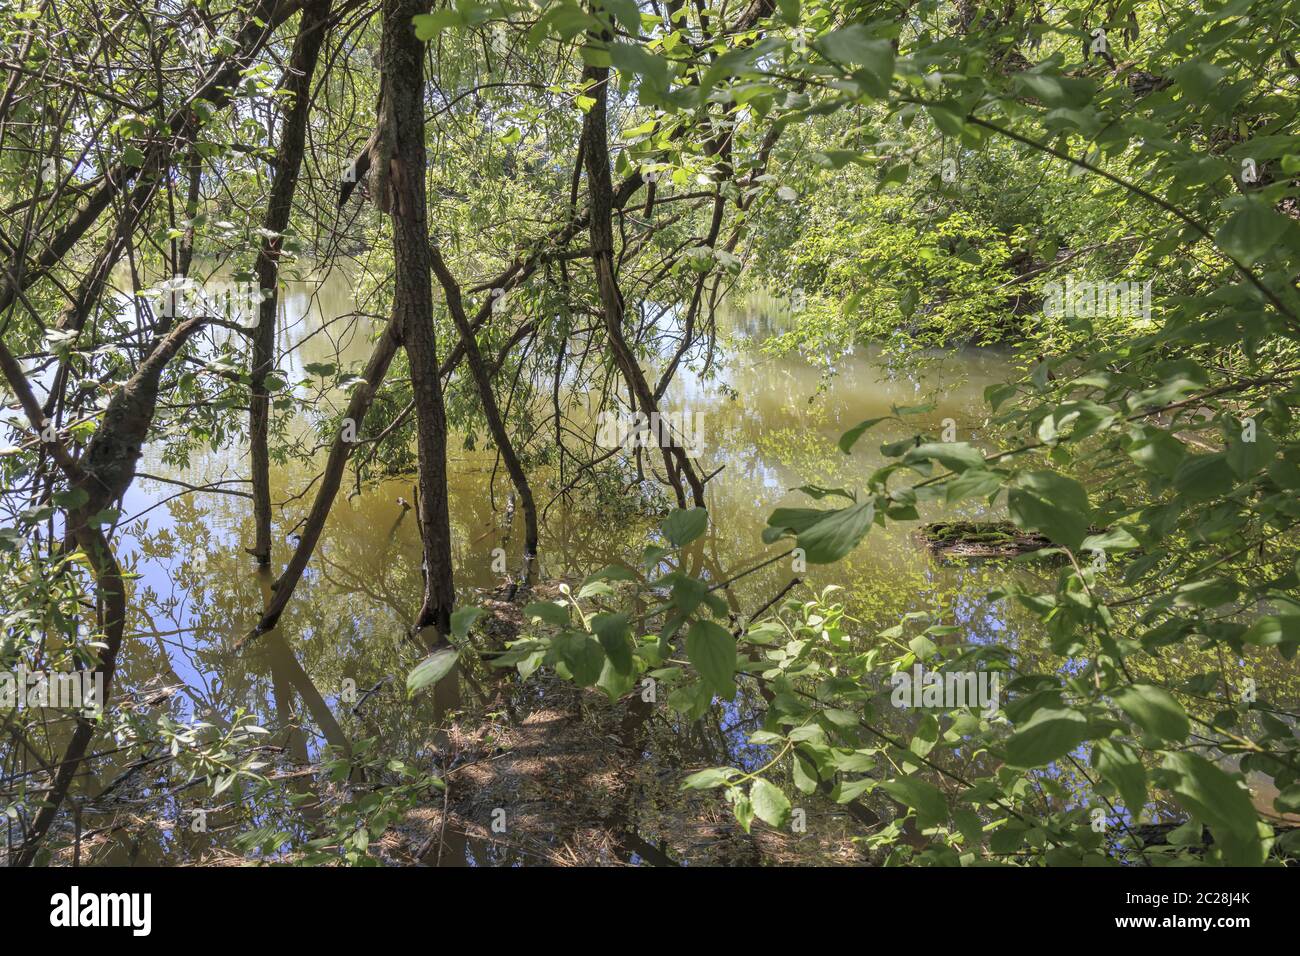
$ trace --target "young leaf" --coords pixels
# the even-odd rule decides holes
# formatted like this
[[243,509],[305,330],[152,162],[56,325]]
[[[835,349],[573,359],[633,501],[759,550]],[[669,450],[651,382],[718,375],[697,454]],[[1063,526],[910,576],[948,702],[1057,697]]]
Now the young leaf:
[[691,624],[687,634],[686,644],[688,657],[699,672],[703,681],[715,694],[729,700],[734,697],[736,690],[734,679],[736,664],[736,641],[729,631],[710,621],[698,620]]
[[436,650],[410,672],[406,682],[408,698],[425,687],[435,684],[451,672],[459,656],[459,651],[452,647],[444,647]]
[[450,620],[452,636],[462,639],[466,638],[470,629],[475,621],[486,613],[482,608],[471,606],[459,609],[452,614]]
[[1170,694],[1161,688],[1146,684],[1132,684],[1112,695],[1122,710],[1147,733],[1163,741],[1174,742],[1185,740],[1190,730],[1188,718],[1181,704]]
[[1048,471],[1037,471],[1022,474],[1008,496],[1008,505],[1012,519],[1024,530],[1040,532],[1055,542],[1076,550],[1088,533],[1091,511],[1087,493],[1076,480]]
[[1067,754],[1088,737],[1088,722],[1081,712],[1071,709],[1044,708],[1035,711],[1033,715],[1007,742],[1006,751],[1007,764],[1020,768],[1031,768],[1045,765]]
[[697,507],[688,510],[678,509],[672,512],[662,525],[662,530],[666,538],[676,547],[683,547],[703,534],[707,526],[707,509]]
[[783,827],[788,821],[791,811],[791,804],[784,792],[764,779],[760,778],[755,780],[751,787],[750,798],[755,814],[766,823],[775,828]]
[[822,517],[797,535],[798,546],[804,549],[806,561],[816,564],[828,564],[838,560],[850,552],[868,532],[874,517],[875,506],[874,501],[868,501],[843,509],[824,512]]

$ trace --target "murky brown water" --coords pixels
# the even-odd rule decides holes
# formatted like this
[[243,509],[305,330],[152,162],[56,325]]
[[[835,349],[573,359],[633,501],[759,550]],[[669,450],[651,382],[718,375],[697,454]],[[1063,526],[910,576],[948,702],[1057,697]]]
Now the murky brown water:
[[[129,495],[121,549],[137,573],[131,636],[121,659],[118,693],[142,705],[223,725],[242,707],[272,732],[274,772],[284,775],[284,804],[264,798],[254,817],[272,827],[288,810],[289,794],[311,792],[311,774],[295,770],[318,758],[323,745],[375,737],[406,760],[447,764],[446,715],[403,701],[402,679],[419,655],[405,638],[422,592],[411,479],[394,478],[356,489],[349,477],[309,568],[276,632],[242,655],[232,645],[258,617],[266,585],[242,549],[252,536],[249,499],[210,493],[171,498],[180,489],[157,480],[139,479]],[[723,360],[707,382],[684,369],[667,406],[702,416],[705,473],[722,469],[708,485],[711,527],[699,560],[719,580],[779,553],[760,539],[768,515],[777,505],[809,503],[793,486],[858,486],[881,462],[878,444],[954,419],[961,440],[980,439],[984,429],[982,389],[1006,374],[1009,359],[995,352],[966,351],[931,357],[922,370],[907,370],[875,349],[818,361],[764,355],[755,345],[782,322],[780,303],[755,301],[734,306]],[[594,859],[642,861],[660,845],[685,862],[765,859],[852,861],[842,819],[831,814],[817,839],[794,847],[731,847],[736,829],[722,816],[685,836],[673,828],[681,813],[655,804],[685,800],[675,788],[685,770],[720,761],[750,766],[764,751],[745,742],[753,709],[742,700],[719,710],[711,730],[635,714],[636,701],[603,711],[590,723],[641,764],[632,782],[591,741],[567,740],[554,753],[552,805],[569,792],[613,794],[599,815],[605,832],[584,849]],[[908,525],[890,523],[837,565],[803,574],[812,592],[836,584],[864,642],[909,611],[927,610],[962,628],[966,640],[1003,643],[1026,656],[1044,655],[1013,609],[985,601],[985,592],[1011,571],[1006,564],[942,565],[915,545]],[[541,580],[577,578],[612,561],[630,559],[652,540],[656,519],[641,514],[647,502],[615,497],[556,499],[557,475],[542,469],[534,477],[542,519]],[[456,585],[465,602],[506,580],[493,566],[493,549],[502,547],[517,568],[523,529],[508,519],[509,480],[490,452],[457,448],[451,452],[450,483]],[[200,803],[184,788],[162,794],[138,776],[129,789],[149,824],[110,832],[88,853],[95,862],[183,861],[226,849],[250,821],[236,818],[238,787],[212,805],[208,832],[195,833],[182,824]],[[318,283],[294,285],[286,299],[281,348],[294,345],[295,364],[283,369],[293,379],[306,363],[360,362],[368,352],[369,318],[344,318],[356,308],[348,278],[337,272]],[[483,725],[474,740],[454,742],[467,767],[489,759],[495,748],[543,748],[537,724],[589,706],[562,689],[512,683],[498,694],[492,675],[470,669],[465,705],[477,707]],[[554,841],[496,841],[482,820],[441,830],[445,844],[426,863],[553,863]],[[153,448],[141,471],[197,485],[247,477],[245,449],[231,446],[192,456],[187,468],[167,464]],[[292,550],[294,526],[310,504],[311,469],[295,463],[275,472],[277,570]],[[736,608],[755,608],[789,581],[792,571],[784,560],[742,579],[728,594]],[[930,411],[870,432],[847,457],[834,444],[841,433],[862,419],[932,402]],[[100,828],[120,821],[123,807],[103,798],[86,804]],[[87,791],[96,793],[125,768],[102,769]],[[477,784],[485,795],[505,781],[482,779]],[[960,513],[977,518],[980,506],[967,503]]]

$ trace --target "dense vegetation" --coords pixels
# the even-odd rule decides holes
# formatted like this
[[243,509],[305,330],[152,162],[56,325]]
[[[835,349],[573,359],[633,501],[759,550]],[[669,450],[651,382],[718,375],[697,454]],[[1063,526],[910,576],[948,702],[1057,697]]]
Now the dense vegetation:
[[[761,765],[700,769],[680,782],[723,799],[741,826],[788,827],[796,802],[814,793],[850,809],[862,842],[890,864],[1266,863],[1293,855],[1300,796],[1294,657],[1300,638],[1300,348],[1300,147],[1296,7],[1282,0],[1020,4],[819,0],[456,0],[223,0],[137,5],[63,0],[0,0],[6,76],[0,98],[0,365],[6,409],[0,454],[0,655],[5,669],[97,672],[109,696],[103,715],[6,710],[0,789],[11,863],[44,862],[76,841],[79,782],[107,751],[187,787],[273,793],[259,728],[247,714],[177,716],[113,700],[115,661],[137,634],[142,597],[119,551],[124,504],[146,448],[178,468],[208,450],[239,448],[236,502],[254,518],[241,560],[264,574],[263,611],[238,648],[280,637],[338,498],[388,475],[413,475],[423,570],[405,619],[420,654],[398,707],[415,708],[468,672],[552,673],[616,700],[653,699],[686,726],[733,698],[757,709]],[[603,448],[600,413],[657,417],[684,367],[711,376],[726,303],[758,289],[788,301],[793,321],[764,348],[808,355],[834,376],[840,356],[874,342],[905,363],[925,363],[937,348],[997,344],[1012,350],[1019,373],[989,388],[978,441],[929,424],[926,406],[899,407],[847,430],[833,455],[857,456],[886,428],[885,463],[858,487],[804,486],[806,505],[773,510],[757,566],[722,570],[706,559],[712,463],[676,426],[656,427],[644,447]],[[844,561],[888,525],[961,504],[983,504],[1050,544],[1033,552],[1037,585],[1007,573],[993,597],[1032,616],[1043,645],[1034,652],[968,638],[938,607],[868,632],[831,592],[784,587],[740,607],[731,586],[763,567],[791,571]],[[336,753],[314,769],[340,786],[302,839],[264,813],[240,821],[240,849],[309,862],[373,862],[372,841],[446,784],[371,741],[348,741],[319,693],[307,706]],[[491,447],[524,533],[504,566],[527,623],[494,645],[485,607],[455,589],[448,451]],[[627,499],[668,505],[654,541],[544,597],[544,509],[554,498]],[[330,324],[330,340],[364,340],[362,362],[318,361],[279,324],[285,282],[323,267],[347,268],[357,308]],[[999,676],[998,706],[892,708],[891,681],[924,670]],[[305,514],[290,530],[271,494],[273,468],[295,469]],[[1173,826],[1150,827],[1152,805],[1177,809]],[[1245,775],[1267,778],[1276,796],[1256,800]]]

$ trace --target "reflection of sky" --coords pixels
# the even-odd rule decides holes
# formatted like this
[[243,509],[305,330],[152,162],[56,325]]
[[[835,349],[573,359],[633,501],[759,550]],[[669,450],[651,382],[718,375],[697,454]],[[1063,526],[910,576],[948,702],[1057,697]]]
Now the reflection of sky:
[[[714,363],[707,381],[685,363],[671,389],[664,408],[703,415],[706,471],[726,464],[709,486],[711,511],[722,533],[710,532],[710,542],[722,567],[700,569],[707,578],[760,559],[768,550],[757,540],[769,511],[779,505],[820,506],[789,488],[817,479],[859,488],[882,460],[874,447],[920,428],[938,431],[944,418],[954,418],[962,429],[974,424],[982,406],[980,389],[1004,363],[999,357],[974,352],[957,364],[939,363],[924,375],[901,372],[872,347],[839,357],[834,378],[824,380],[822,363],[733,350]],[[894,612],[928,608],[947,597],[953,619],[969,628],[971,641],[996,641],[1008,630],[999,610],[980,598],[989,582],[981,580],[967,590],[963,569],[935,565],[909,540],[909,527],[874,528],[854,568],[809,569],[809,583],[857,584],[873,572],[919,574],[927,583]],[[303,361],[331,361],[336,349],[349,347],[357,326],[323,327],[320,315],[351,312],[347,283],[336,272],[323,283],[292,285],[281,299],[284,313],[281,348],[295,357],[290,379],[297,377]],[[240,517],[247,508],[247,499],[198,497],[205,511],[205,538],[209,548],[241,553]],[[936,403],[935,408],[904,423],[890,422],[865,435],[851,457],[840,454],[834,445],[840,433],[863,418],[890,413],[892,404],[915,404],[921,397]],[[231,450],[197,457],[182,477],[191,482],[242,476],[247,466],[242,454]],[[164,595],[174,593],[173,566],[168,560],[139,561],[140,584]],[[125,514],[135,514],[176,489],[158,483],[138,481],[128,494]],[[185,681],[202,681],[201,667],[179,647],[171,647],[174,668]],[[478,461],[451,455],[454,511],[459,490],[477,480],[472,475],[454,475],[463,462],[472,472]],[[176,526],[171,507],[163,505],[147,514],[150,535]],[[122,538],[124,553],[138,550],[138,539],[128,531]],[[170,472],[152,456],[143,470],[164,475]],[[367,607],[358,601],[355,626],[364,631]],[[474,568],[456,568],[457,581],[476,580]],[[183,603],[172,626],[192,625]],[[312,564],[299,594],[319,582]],[[770,328],[782,320],[768,316],[756,320],[759,328]],[[562,512],[552,511],[551,522],[568,520]],[[613,552],[602,557],[612,561],[627,555]],[[177,645],[189,644],[189,635],[179,635]],[[306,356],[293,346],[306,342]]]
[[[964,438],[982,422],[981,388],[1004,364],[1000,356],[972,352],[917,373],[892,367],[877,348],[838,356],[830,379],[824,362],[756,354],[741,345],[715,363],[708,379],[684,363],[664,407],[703,415],[705,472],[726,465],[708,487],[712,522],[699,575],[717,580],[779,552],[759,540],[769,512],[778,505],[828,507],[788,489],[807,483],[860,488],[883,460],[877,446],[924,429],[936,434],[945,418],[955,419]],[[123,516],[147,515],[118,529],[119,554],[136,573],[134,605],[146,589],[175,607],[154,619],[171,669],[197,699],[225,711],[237,704],[251,704],[262,723],[273,727],[276,714],[265,663],[232,655],[228,644],[252,623],[259,606],[245,547],[250,529],[249,499],[207,493],[152,507],[181,488],[139,478],[126,493]],[[333,568],[357,554],[385,552],[385,535],[401,515],[397,495],[411,497],[409,479],[367,488],[353,501],[349,474],[320,547],[296,592],[295,604],[306,606],[341,588],[348,599],[321,604],[338,616],[332,623],[301,614],[285,635],[301,660],[354,660],[378,634],[392,633],[393,613],[341,575],[344,570],[384,588],[391,577],[418,583],[419,548],[412,517],[402,524],[388,556],[372,566]],[[967,641],[986,644],[1017,640],[1004,608],[982,599],[1004,571],[934,563],[910,538],[911,525],[872,528],[865,545],[834,567],[810,567],[805,577],[814,590],[833,582],[846,588],[839,596],[860,619],[854,634],[867,639],[908,611],[926,610],[962,627]],[[283,313],[279,348],[291,358],[281,368],[291,383],[301,377],[303,362],[355,364],[369,351],[369,319],[323,323],[321,316],[351,313],[350,287],[340,272],[323,282],[291,286],[281,300]],[[501,517],[489,510],[484,482],[492,457],[463,451],[455,441],[449,456],[457,583],[460,589],[497,583],[479,557],[502,538]],[[628,556],[629,537],[585,512],[570,514],[557,505],[544,521],[543,543],[576,536],[582,548],[545,557],[547,572],[580,574]],[[194,452],[187,469],[165,465],[160,447],[150,447],[140,471],[196,483],[247,478],[247,458],[241,447]],[[757,725],[752,706],[739,699],[721,706],[725,748],[736,766],[753,771],[772,757],[770,748],[747,743]],[[848,457],[835,447],[840,433],[865,418],[889,414],[891,405],[912,405],[935,401],[933,410],[871,430]],[[782,561],[742,580],[733,589],[740,606],[755,606],[789,580],[790,570]],[[277,572],[288,554],[287,534],[297,515],[277,516]],[[276,500],[301,492],[310,474],[284,475]],[[184,693],[172,699],[178,717],[206,716]],[[333,686],[313,675],[335,714],[346,709]],[[148,540],[170,533],[175,547],[150,555]],[[128,641],[123,663],[154,660]],[[760,330],[778,325],[781,317],[748,315]],[[395,602],[412,603],[419,595],[402,591],[385,595]],[[123,678],[148,679],[139,667],[123,667]],[[733,332],[743,337],[745,318],[732,318]],[[497,506],[504,502],[504,477],[498,474]],[[164,671],[153,675],[164,685],[174,679]],[[147,654],[153,654],[158,641],[146,636]],[[321,623],[335,626],[315,640]],[[137,614],[132,627],[150,627]],[[518,526],[507,548],[518,546]],[[203,593],[186,590],[197,581]]]
[[748,704],[743,690],[731,701],[715,700],[721,711],[720,729],[727,747],[727,758],[734,766],[747,772],[753,772],[771,760],[773,754],[770,746],[750,744],[749,737],[759,726],[761,715],[755,713],[754,707]]
[[[775,506],[830,507],[790,488],[806,483],[860,488],[884,460],[877,447],[923,429],[933,435],[952,417],[963,440],[984,434],[982,388],[1006,366],[1000,355],[973,351],[917,369],[896,367],[896,358],[871,347],[838,357],[829,379],[823,362],[755,353],[741,341],[704,377],[684,363],[664,408],[703,415],[705,473],[725,465],[708,486],[712,522],[697,575],[715,581],[779,553],[759,540],[768,514]],[[237,704],[251,705],[261,724],[276,726],[277,703],[265,659],[230,654],[229,643],[253,623],[259,600],[245,546],[250,528],[249,499],[204,493],[154,507],[181,488],[141,478],[128,489],[122,510],[127,518],[146,512],[142,522],[128,521],[117,532],[118,552],[134,574],[134,606],[146,589],[173,608],[152,622],[165,636],[129,641],[122,657],[125,689],[182,681],[190,690],[172,698],[173,713],[182,719],[203,716],[209,704],[226,714]],[[932,559],[911,539],[914,523],[872,528],[863,545],[833,567],[811,567],[802,575],[813,592],[832,582],[845,588],[835,595],[857,619],[848,632],[867,645],[909,611],[927,611],[935,622],[961,628],[946,640],[1008,651],[1011,666],[1045,656],[1035,630],[1025,633],[1014,602],[989,602],[987,592],[1014,579],[1044,575],[1028,564],[947,562]],[[402,522],[397,496],[410,496],[410,478],[369,486],[354,500],[349,474],[320,547],[295,594],[295,610],[319,603],[332,618],[300,613],[285,636],[304,666],[349,674],[379,635],[392,635],[395,614],[358,585],[388,588],[393,581],[418,582],[419,546],[412,517]],[[323,323],[320,316],[351,312],[350,289],[339,272],[322,282],[292,287],[284,297],[280,348],[293,357],[282,370],[295,382],[305,362],[358,362],[369,350],[369,319]],[[456,577],[463,599],[473,599],[471,589],[498,583],[481,559],[486,547],[502,543],[518,551],[518,526],[508,535],[488,503],[485,482],[492,456],[463,450],[454,441],[449,457]],[[648,539],[585,511],[555,507],[543,522],[544,570],[575,575],[635,554]],[[147,449],[139,470],[198,484],[247,478],[248,462],[242,447],[195,452],[187,469],[169,467],[157,446]],[[724,761],[750,772],[770,761],[773,748],[748,743],[759,724],[753,703],[741,695],[734,702],[718,702]],[[757,606],[789,580],[792,571],[782,561],[740,581],[732,588],[740,608]],[[869,430],[848,457],[835,447],[839,434],[862,419],[890,414],[891,405],[935,402],[933,410]],[[1067,807],[1089,807],[1093,798],[1077,772],[1057,766],[1045,772],[1068,790]],[[734,336],[743,340],[745,325],[767,331],[779,327],[779,317],[753,313],[729,319]],[[302,468],[280,476],[276,501],[301,493],[311,475]],[[287,555],[293,515],[277,516],[277,572]],[[489,845],[466,850],[470,863],[509,862]],[[312,674],[332,711],[344,713],[337,686]],[[980,502],[966,502],[954,511],[969,518],[1001,517]],[[379,596],[409,606],[419,595],[394,585]],[[1080,657],[1053,663],[1064,674],[1078,675],[1088,662]],[[175,547],[151,554],[150,539],[169,534]],[[322,738],[309,734],[306,745],[313,760],[322,753]],[[922,520],[942,514],[940,504],[921,505]],[[498,473],[497,507],[505,500],[505,478]],[[135,614],[132,630],[149,629],[149,623]],[[1089,756],[1083,746],[1074,756],[1086,767]],[[160,640],[167,660],[152,657]],[[348,565],[365,553],[372,564]],[[892,714],[906,723],[921,716]],[[300,701],[290,705],[306,721]]]

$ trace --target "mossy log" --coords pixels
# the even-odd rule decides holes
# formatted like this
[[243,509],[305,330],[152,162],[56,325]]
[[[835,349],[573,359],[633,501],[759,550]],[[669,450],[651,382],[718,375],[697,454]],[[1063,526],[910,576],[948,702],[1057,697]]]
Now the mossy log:
[[932,553],[947,557],[972,559],[1013,557],[1050,547],[1050,540],[1037,533],[1025,532],[1008,522],[949,521],[929,523],[917,531],[918,540]]

